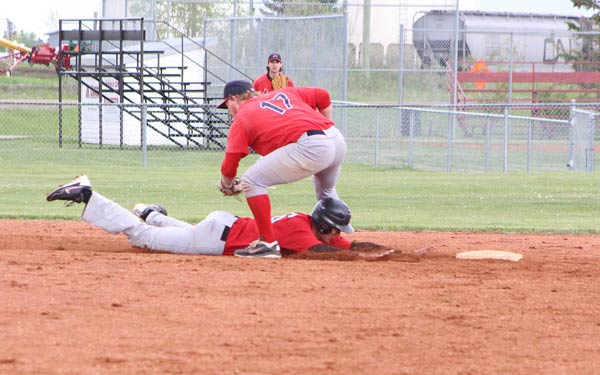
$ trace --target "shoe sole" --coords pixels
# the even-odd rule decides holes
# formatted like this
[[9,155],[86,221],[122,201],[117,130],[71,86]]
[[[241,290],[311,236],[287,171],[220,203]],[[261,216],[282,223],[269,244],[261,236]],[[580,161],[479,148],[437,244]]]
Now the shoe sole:
[[[61,200],[72,201],[76,203],[81,203],[81,195],[82,191],[87,187],[84,186],[73,185],[71,186],[63,187],[59,189],[56,189],[47,195],[46,200],[49,202],[57,200]],[[78,189],[75,194],[70,191],[74,189]]]
[[64,195],[70,196],[71,194],[72,196],[71,189],[75,188],[80,189],[79,194],[86,188],[91,189],[91,184],[87,176],[83,175],[76,178],[68,183],[59,186],[49,193],[47,194],[46,199],[49,202],[57,200],[61,200],[72,201],[76,203],[81,203],[81,200],[78,201],[79,195],[72,197],[74,198],[67,197],[60,198]]
[[277,259],[281,258],[281,255],[272,254],[256,256],[250,255],[240,255],[234,254],[235,257],[248,258],[258,258],[273,259]]

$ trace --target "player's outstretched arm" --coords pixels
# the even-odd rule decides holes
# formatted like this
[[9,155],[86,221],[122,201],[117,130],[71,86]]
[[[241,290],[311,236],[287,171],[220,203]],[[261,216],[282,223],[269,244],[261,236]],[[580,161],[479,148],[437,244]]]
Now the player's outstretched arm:
[[367,252],[374,251],[389,250],[389,248],[379,244],[371,242],[363,242],[353,241],[350,250]]
[[370,261],[387,260],[394,252],[394,250],[388,249],[381,247],[381,251],[373,251],[366,253],[358,251],[350,251],[325,244],[318,244],[313,246],[303,253],[291,255],[291,257],[308,259],[329,260],[339,260],[343,261],[362,260]]

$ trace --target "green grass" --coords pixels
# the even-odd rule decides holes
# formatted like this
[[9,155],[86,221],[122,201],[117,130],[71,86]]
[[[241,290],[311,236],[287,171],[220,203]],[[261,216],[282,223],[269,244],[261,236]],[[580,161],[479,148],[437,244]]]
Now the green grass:
[[[0,75],[0,100],[47,100],[58,101],[58,96],[59,82],[57,74],[53,66],[46,67],[38,65],[34,67],[28,67],[24,64],[20,64],[13,72],[12,76]],[[63,96],[64,100],[77,100],[77,82],[72,79],[65,79],[63,83]]]
[[[600,228],[598,216],[600,205],[599,183],[595,175],[562,173],[542,174],[461,174],[429,173],[382,167],[372,167],[347,163],[344,167],[338,186],[339,195],[351,206],[354,215],[353,222],[359,229],[396,230],[448,230],[471,231],[598,233]],[[219,173],[220,155],[216,154],[209,158],[198,156],[198,163],[189,168],[164,166],[148,168],[93,165],[74,161],[68,165],[12,162],[10,166],[5,163],[0,168],[2,179],[0,183],[0,218],[53,219],[78,219],[82,207],[66,207],[60,202],[45,202],[45,194],[61,182],[67,182],[76,174],[86,173],[91,179],[95,190],[129,208],[139,201],[163,203],[173,216],[189,221],[197,221],[211,211],[221,209],[243,216],[251,215],[245,203],[223,197],[216,190]],[[270,191],[274,214],[281,214],[291,211],[310,211],[315,203],[311,180],[307,179],[294,184],[279,186]],[[253,162],[251,158],[243,162],[242,171]]]
[[[597,232],[600,224],[597,215],[600,204],[597,179],[589,174],[488,174],[482,175],[464,174],[427,173],[389,168],[377,168],[362,166],[351,166],[345,170],[340,183],[340,192],[358,214],[355,221],[359,227],[365,226],[374,229],[421,229],[475,231],[532,232]],[[360,184],[361,177],[369,183]]]
[[[374,71],[366,73],[359,71],[350,71],[348,75],[348,100],[351,101],[365,103],[398,103],[400,94],[399,89],[399,76],[396,72],[382,71]],[[403,103],[448,103],[451,96],[448,89],[445,75],[433,73],[411,73],[403,74]]]
[[[0,100],[58,100],[58,91],[59,83],[58,76],[53,67],[36,66],[30,67],[19,66],[13,73],[12,77],[0,76]],[[350,72],[348,82],[348,100],[358,102],[397,103],[399,94],[398,85],[398,74],[387,72],[372,72],[368,74],[361,72]],[[449,95],[444,78],[434,74],[412,74],[404,75],[405,85],[405,102],[436,102],[447,103]],[[63,94],[66,100],[77,100],[77,82],[66,76],[63,81]],[[421,90],[425,86],[430,88],[426,91]]]
[[[360,123],[350,130],[348,161],[344,166],[338,185],[339,194],[353,208],[353,225],[361,229],[396,230],[435,230],[533,232],[600,233],[600,184],[596,175],[591,173],[494,173],[482,174],[428,172],[392,167],[363,165],[374,161],[370,136],[374,130],[368,118],[362,119],[357,112],[348,111]],[[60,202],[46,203],[44,195],[60,183],[69,181],[76,174],[88,174],[94,185],[94,189],[128,208],[141,201],[163,203],[173,216],[189,221],[197,221],[213,210],[223,209],[238,215],[250,216],[246,203],[223,197],[216,191],[222,152],[179,152],[173,147],[151,147],[147,159],[148,168],[142,168],[142,157],[138,148],[89,145],[77,143],[77,110],[72,106],[64,106],[63,147],[58,147],[58,124],[56,107],[36,106],[0,108],[0,136],[26,136],[22,139],[0,139],[0,218],[55,219],[77,219],[82,211],[80,206],[66,207]],[[274,214],[282,214],[292,211],[311,211],[315,201],[312,182],[308,179],[289,185],[279,186],[270,191]],[[397,166],[406,166],[406,146],[393,139],[393,128],[382,128],[381,152],[389,160],[397,159]],[[415,169],[427,169],[419,160],[444,168],[445,152],[443,148],[422,145],[415,157]],[[455,170],[477,163],[481,169],[481,150],[472,147],[475,151],[454,156]],[[492,171],[497,172],[502,154],[492,154]],[[555,161],[549,160],[548,154],[539,154],[548,162],[564,165],[564,157],[558,154]],[[241,171],[245,170],[257,157],[251,156],[242,161]],[[509,165],[524,164],[524,153],[519,153],[517,162],[511,160]],[[543,145],[552,145],[553,140],[543,140]]]

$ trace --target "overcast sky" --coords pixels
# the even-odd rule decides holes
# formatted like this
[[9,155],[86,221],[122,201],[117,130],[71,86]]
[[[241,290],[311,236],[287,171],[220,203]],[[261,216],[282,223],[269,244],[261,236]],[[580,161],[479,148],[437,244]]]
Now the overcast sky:
[[0,36],[4,35],[7,28],[7,18],[15,25],[17,32],[33,32],[43,39],[46,39],[45,33],[58,30],[58,19],[69,19],[94,18],[94,11],[100,16],[102,0],[2,0],[8,4],[3,5],[0,14]]
[[[15,24],[18,31],[33,32],[43,39],[46,39],[45,33],[56,30],[58,26],[57,21],[63,19],[94,18],[94,11],[101,17],[102,0],[3,0],[6,4],[2,7],[0,23],[0,36],[4,34],[7,27],[6,19],[10,19]],[[567,15],[583,15],[583,11],[573,8],[570,0],[459,0],[460,10],[472,10],[539,13]],[[399,4],[432,4],[439,2],[435,0],[401,0]],[[361,3],[361,0],[347,0],[351,4]],[[380,2],[390,4],[390,0],[379,0]],[[373,5],[377,4],[378,0],[370,0]],[[446,0],[446,3],[455,3],[452,1]],[[243,3],[248,3],[248,0],[243,0]]]
[[536,13],[567,15],[585,15],[584,11],[573,7],[571,0],[459,0],[459,5],[461,10],[473,10],[492,11]]

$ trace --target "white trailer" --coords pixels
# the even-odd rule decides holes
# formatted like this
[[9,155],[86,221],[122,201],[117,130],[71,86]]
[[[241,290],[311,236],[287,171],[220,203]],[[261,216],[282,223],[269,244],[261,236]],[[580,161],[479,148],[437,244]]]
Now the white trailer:
[[579,17],[544,14],[533,14],[498,12],[467,11],[459,12],[457,33],[456,28],[457,20],[455,12],[434,10],[416,15],[413,25],[413,44],[421,60],[424,67],[430,68],[438,66],[445,67],[447,62],[455,59],[455,41],[458,35],[458,58],[462,69],[480,60],[488,64],[505,64],[512,59],[514,71],[531,71],[534,63],[534,71],[571,71],[572,67],[565,63],[563,55],[581,48],[581,43],[568,28],[568,22],[579,24]]

